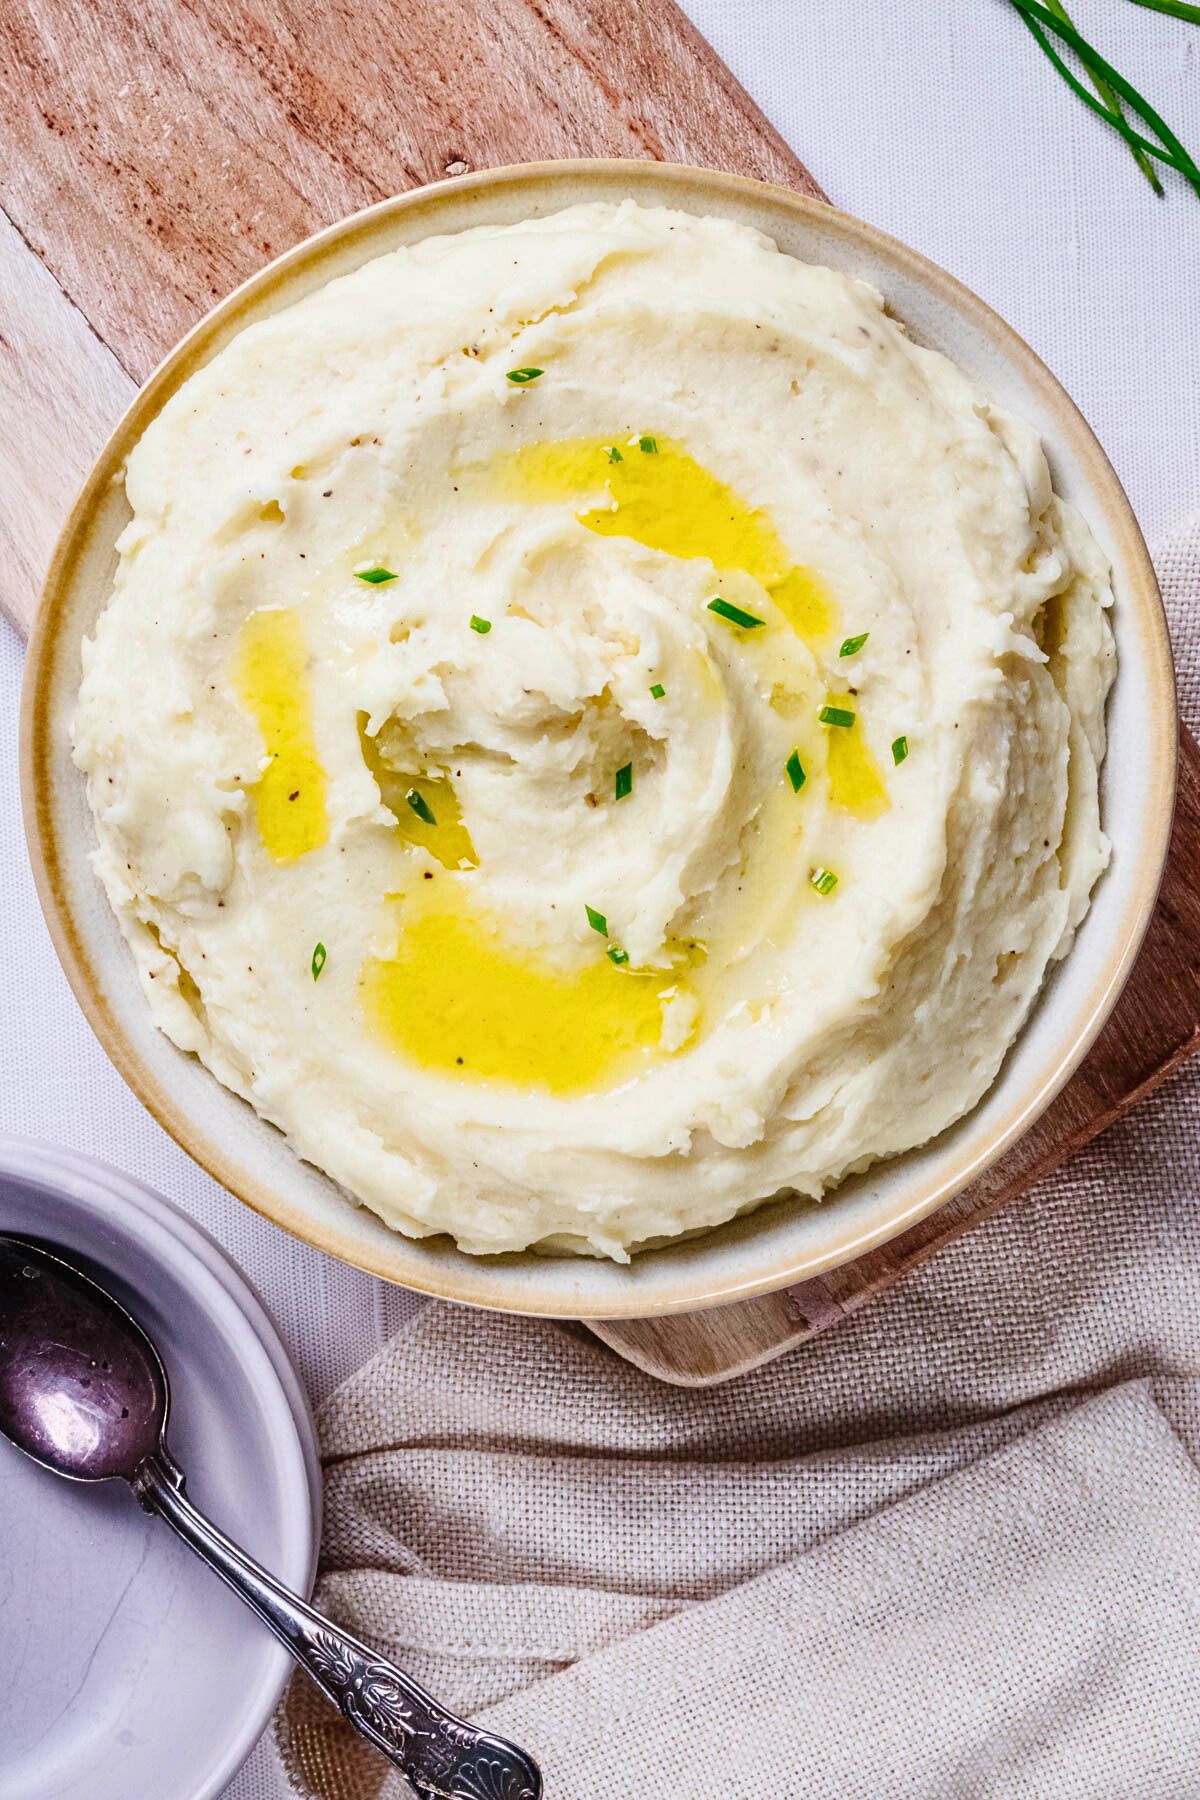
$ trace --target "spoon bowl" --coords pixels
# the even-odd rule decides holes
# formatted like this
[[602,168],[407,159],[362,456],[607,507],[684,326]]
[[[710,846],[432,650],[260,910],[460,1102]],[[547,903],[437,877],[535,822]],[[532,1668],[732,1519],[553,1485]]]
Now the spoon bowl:
[[30,1240],[0,1237],[0,1429],[18,1448],[53,1472],[74,1480],[132,1479],[140,1464],[155,1451],[168,1421],[169,1391],[165,1370],[151,1342],[129,1314],[92,1281],[44,1247]]

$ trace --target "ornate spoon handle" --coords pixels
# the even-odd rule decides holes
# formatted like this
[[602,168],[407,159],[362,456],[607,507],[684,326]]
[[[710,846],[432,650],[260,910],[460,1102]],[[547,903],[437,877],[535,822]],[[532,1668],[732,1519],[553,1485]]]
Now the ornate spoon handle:
[[422,1800],[540,1800],[543,1785],[536,1764],[513,1743],[473,1728],[441,1707],[422,1687],[290,1592],[204,1518],[185,1495],[183,1476],[164,1445],[140,1467],[131,1485],[144,1510],[162,1516],[190,1546],[262,1620],[354,1728],[401,1771]]

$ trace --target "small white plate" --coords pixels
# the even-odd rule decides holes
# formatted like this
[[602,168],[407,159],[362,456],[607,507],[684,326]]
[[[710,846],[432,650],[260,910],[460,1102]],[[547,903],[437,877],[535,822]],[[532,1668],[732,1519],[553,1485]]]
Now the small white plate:
[[[78,1486],[44,1472],[0,1439],[0,1797],[4,1800],[210,1800],[224,1789],[267,1725],[291,1664],[282,1648],[162,1522],[142,1513],[124,1483]],[[0,1137],[0,1231],[37,1236],[90,1263],[147,1330],[163,1356],[173,1391],[169,1440],[199,1507],[286,1583],[307,1594],[319,1536],[320,1476],[312,1424],[302,1390],[267,1313],[212,1240],[164,1200],[125,1176],[80,1155]]]

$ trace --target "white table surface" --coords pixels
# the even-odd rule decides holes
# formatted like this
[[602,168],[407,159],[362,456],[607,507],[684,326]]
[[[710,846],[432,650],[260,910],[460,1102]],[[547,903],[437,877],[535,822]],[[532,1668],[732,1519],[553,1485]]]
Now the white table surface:
[[[684,0],[690,15],[839,204],[912,244],[961,278],[1000,311],[1043,356],[1087,414],[1124,480],[1152,547],[1200,503],[1200,201],[1171,176],[1166,201],[1155,201],[1118,140],[1066,92],[1004,0],[858,0]],[[19,808],[16,739],[22,651],[16,636],[0,620],[0,874],[4,899],[4,963],[0,989],[0,1127],[67,1144],[109,1160],[168,1194],[211,1229],[250,1277],[276,1318],[315,1400],[367,1356],[418,1302],[312,1252],[231,1199],[173,1144],[120,1081],[93,1039],[57,966],[27,871]],[[1075,21],[1152,100],[1195,154],[1200,157],[1200,29],[1146,12],[1128,0],[1074,0]]]

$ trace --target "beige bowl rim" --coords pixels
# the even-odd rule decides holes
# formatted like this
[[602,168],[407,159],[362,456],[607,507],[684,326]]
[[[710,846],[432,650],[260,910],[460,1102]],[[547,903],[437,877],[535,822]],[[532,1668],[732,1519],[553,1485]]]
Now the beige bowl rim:
[[[1177,745],[1174,677],[1168,634],[1152,564],[1124,491],[1091,429],[1059,383],[1021,337],[962,283],[894,238],[820,201],[747,177],[667,163],[598,158],[526,163],[482,170],[386,199],[313,235],[268,264],[205,315],[155,369],[113,431],[76,499],[54,549],[29,647],[22,701],[21,789],[29,851],[38,893],[56,950],[74,993],[108,1057],[161,1126],[226,1189],[305,1242],[378,1276],[438,1297],[497,1310],[571,1318],[642,1317],[690,1311],[752,1297],[804,1281],[878,1247],[942,1206],[993,1164],[1040,1115],[1076,1069],[1118,998],[1148,927],[1169,845],[1174,803]],[[172,392],[238,328],[241,316],[298,266],[311,267],[397,213],[428,214],[431,233],[445,197],[473,190],[534,189],[542,202],[556,185],[586,177],[620,179],[634,196],[657,204],[668,187],[680,205],[765,200],[847,235],[951,302],[1033,384],[1102,503],[1110,536],[1120,551],[1153,703],[1145,726],[1154,741],[1137,849],[1143,879],[1090,983],[1088,997],[1034,1082],[1025,1084],[983,1145],[967,1156],[948,1156],[935,1181],[871,1226],[831,1233],[822,1249],[788,1257],[765,1273],[739,1273],[735,1265],[717,1279],[669,1279],[631,1293],[627,1304],[556,1291],[552,1280],[532,1290],[498,1273],[500,1260],[456,1256],[449,1269],[422,1256],[422,1241],[402,1238],[374,1255],[338,1231],[322,1229],[278,1187],[258,1181],[168,1093],[112,1015],[87,942],[68,906],[61,871],[60,827],[49,780],[53,687],[60,630],[98,496],[119,477],[130,449]],[[574,1263],[575,1259],[538,1257],[538,1264]],[[280,1138],[280,1157],[293,1155]]]

